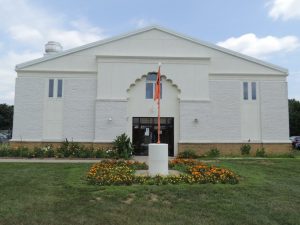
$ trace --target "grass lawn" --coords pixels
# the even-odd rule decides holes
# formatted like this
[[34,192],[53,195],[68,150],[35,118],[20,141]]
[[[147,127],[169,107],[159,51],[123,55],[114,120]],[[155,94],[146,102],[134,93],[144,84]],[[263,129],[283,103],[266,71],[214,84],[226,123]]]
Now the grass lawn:
[[0,163],[0,225],[13,224],[43,225],[50,224],[55,224],[59,225],[68,224],[74,225],[79,224],[127,225],[147,224],[151,225],[162,224],[189,224],[193,225],[200,224],[260,224],[300,224],[300,159],[270,159],[256,160],[239,159],[235,160],[219,160],[213,164],[231,169],[241,176],[241,182],[236,185],[213,184],[191,185],[139,186],[104,187],[87,185],[83,178],[91,164],[42,164]]

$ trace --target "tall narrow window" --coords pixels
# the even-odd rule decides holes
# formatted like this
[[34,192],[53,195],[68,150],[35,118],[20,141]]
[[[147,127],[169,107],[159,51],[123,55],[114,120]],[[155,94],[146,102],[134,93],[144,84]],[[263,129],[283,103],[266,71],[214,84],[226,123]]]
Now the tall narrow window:
[[48,97],[53,97],[54,91],[54,79],[49,79],[49,86]]
[[152,83],[146,83],[146,99],[152,99],[153,97],[153,88],[154,84]]
[[252,99],[252,100],[256,100],[256,82],[252,82],[251,85]]
[[[148,74],[146,78],[146,99],[153,99],[154,97],[153,95],[155,91],[155,85],[157,77],[157,73],[155,72],[152,72],[148,73]],[[162,98],[162,82],[160,85],[160,98]]]
[[162,99],[162,83],[160,83],[160,99]]
[[62,92],[63,80],[59,79],[58,81],[57,96],[58,97],[62,97]]
[[243,82],[243,96],[244,100],[248,100],[248,82]]

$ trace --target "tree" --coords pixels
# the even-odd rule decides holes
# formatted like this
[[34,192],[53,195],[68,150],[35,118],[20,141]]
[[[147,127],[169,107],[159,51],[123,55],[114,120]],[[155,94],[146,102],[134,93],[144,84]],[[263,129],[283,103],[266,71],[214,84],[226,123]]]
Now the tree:
[[11,130],[13,125],[13,112],[14,106],[10,106],[6,104],[0,104],[0,130]]
[[289,99],[289,122],[290,132],[290,136],[296,136],[300,135],[300,101],[298,101],[294,99]]

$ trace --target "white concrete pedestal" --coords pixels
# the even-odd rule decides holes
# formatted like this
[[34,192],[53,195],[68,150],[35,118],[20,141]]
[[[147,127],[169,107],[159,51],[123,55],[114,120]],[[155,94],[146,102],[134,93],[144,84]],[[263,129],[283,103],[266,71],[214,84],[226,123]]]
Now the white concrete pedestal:
[[149,155],[148,160],[149,170],[149,174],[150,176],[161,175],[168,175],[168,144],[149,144]]

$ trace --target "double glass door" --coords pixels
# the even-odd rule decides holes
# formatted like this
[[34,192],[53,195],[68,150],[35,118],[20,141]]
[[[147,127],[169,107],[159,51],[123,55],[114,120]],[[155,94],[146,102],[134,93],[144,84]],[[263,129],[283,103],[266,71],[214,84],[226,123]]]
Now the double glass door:
[[[157,143],[157,117],[133,117],[133,123],[132,128],[134,152],[135,155],[148,155],[148,143]],[[160,139],[161,143],[168,143],[168,148],[169,156],[174,156],[174,117],[161,117],[161,124]]]

